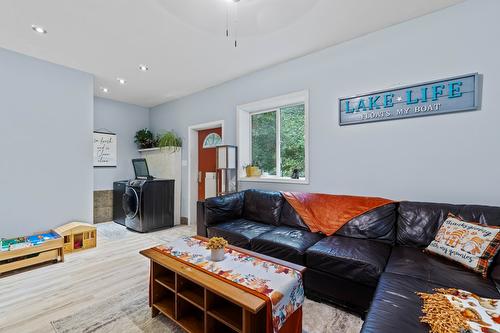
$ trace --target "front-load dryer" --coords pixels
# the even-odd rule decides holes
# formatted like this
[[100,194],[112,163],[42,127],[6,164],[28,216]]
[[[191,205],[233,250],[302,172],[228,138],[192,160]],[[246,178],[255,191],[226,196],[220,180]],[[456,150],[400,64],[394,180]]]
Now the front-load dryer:
[[174,223],[174,180],[152,179],[137,179],[129,182],[123,195],[123,208],[126,214],[125,221],[125,226],[130,229],[140,232],[148,232],[154,230],[173,227]]

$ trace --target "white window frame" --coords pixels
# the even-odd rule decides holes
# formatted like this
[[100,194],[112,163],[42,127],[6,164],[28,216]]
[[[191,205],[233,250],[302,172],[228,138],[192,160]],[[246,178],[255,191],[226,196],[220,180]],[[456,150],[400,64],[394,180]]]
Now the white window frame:
[[[305,90],[246,104],[237,106],[237,143],[239,150],[238,156],[239,174],[239,180],[243,182],[271,182],[301,184],[309,184],[309,90]],[[276,129],[277,151],[280,152],[280,108],[299,104],[304,104],[304,124],[305,164],[305,178],[293,179],[289,177],[272,176],[250,177],[246,177],[246,173],[242,166],[251,163],[251,115],[261,113],[276,111]],[[279,176],[281,165],[281,156],[276,156],[276,162],[277,164],[276,171]]]

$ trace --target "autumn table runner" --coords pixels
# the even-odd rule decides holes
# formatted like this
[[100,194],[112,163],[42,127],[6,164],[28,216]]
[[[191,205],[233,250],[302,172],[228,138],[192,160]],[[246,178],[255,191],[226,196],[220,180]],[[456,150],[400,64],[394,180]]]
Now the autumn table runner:
[[214,262],[210,260],[210,250],[206,250],[206,241],[192,237],[183,237],[167,244],[153,248],[162,253],[170,256],[224,279],[265,296],[267,303],[271,308],[272,317],[268,319],[269,323],[268,327],[272,327],[272,331],[279,332],[286,322],[297,310],[301,311],[304,298],[304,291],[301,273],[288,267],[255,257],[229,248],[225,249],[225,257],[224,261]]

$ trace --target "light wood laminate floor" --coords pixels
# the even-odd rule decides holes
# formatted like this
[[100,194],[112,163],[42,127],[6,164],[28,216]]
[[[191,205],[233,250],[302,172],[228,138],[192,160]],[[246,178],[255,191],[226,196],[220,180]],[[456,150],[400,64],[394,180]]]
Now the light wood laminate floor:
[[141,283],[147,283],[149,264],[148,260],[139,254],[140,250],[174,239],[182,235],[188,235],[195,234],[195,228],[186,226],[179,226],[174,228],[146,234],[141,234],[129,231],[119,225],[110,222],[97,225],[98,233],[98,244],[97,248],[66,255],[64,263],[47,265],[15,274],[0,277],[0,333],[10,333],[53,332],[50,322],[67,316],[82,310],[95,303]]

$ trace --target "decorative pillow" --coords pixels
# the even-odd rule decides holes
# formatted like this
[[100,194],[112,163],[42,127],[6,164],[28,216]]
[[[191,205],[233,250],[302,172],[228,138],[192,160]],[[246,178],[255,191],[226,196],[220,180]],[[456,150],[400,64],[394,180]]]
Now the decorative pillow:
[[487,277],[488,268],[496,255],[500,248],[500,228],[464,221],[450,214],[440,228],[435,238],[426,249],[426,251],[439,255],[460,263],[469,268],[483,275],[483,277]]

